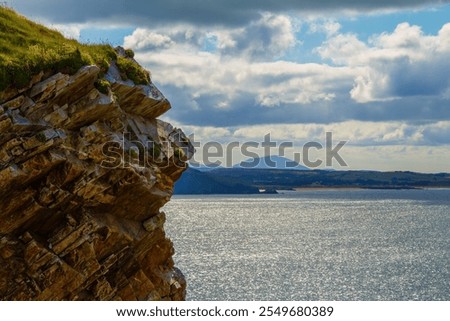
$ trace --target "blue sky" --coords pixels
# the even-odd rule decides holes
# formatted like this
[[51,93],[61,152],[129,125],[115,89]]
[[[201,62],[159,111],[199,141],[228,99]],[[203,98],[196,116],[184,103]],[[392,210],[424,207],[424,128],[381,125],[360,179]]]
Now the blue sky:
[[236,1],[167,0],[163,1],[88,0],[10,0],[9,4],[22,14],[53,27],[83,42],[103,42],[134,48],[138,61],[152,71],[152,79],[170,100],[173,107],[163,118],[192,133],[202,142],[215,140],[224,144],[234,141],[261,141],[267,132],[278,141],[291,141],[298,147],[310,140],[322,142],[327,131],[332,131],[336,139],[349,141],[342,152],[350,169],[409,170],[428,172],[450,172],[450,63],[450,1],[368,1],[364,2],[323,0],[314,2],[294,0]]

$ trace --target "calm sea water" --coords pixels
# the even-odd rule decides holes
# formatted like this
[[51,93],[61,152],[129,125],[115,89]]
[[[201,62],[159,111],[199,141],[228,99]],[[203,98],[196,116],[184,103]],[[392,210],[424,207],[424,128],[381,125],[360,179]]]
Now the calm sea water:
[[164,208],[168,218],[166,226],[167,234],[173,240],[176,251],[175,263],[184,273],[188,282],[188,300],[450,300],[450,190],[429,190],[346,190],[308,191],[278,195],[236,196],[175,196]]

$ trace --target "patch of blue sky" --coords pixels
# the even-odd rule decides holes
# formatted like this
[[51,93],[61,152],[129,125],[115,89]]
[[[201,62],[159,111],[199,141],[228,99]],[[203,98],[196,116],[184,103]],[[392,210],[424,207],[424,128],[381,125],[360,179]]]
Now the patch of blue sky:
[[445,24],[450,22],[450,4],[436,9],[431,8],[419,11],[408,11],[386,14],[380,14],[365,16],[361,16],[354,18],[341,19],[338,21],[342,27],[340,32],[345,33],[352,33],[357,34],[360,40],[366,41],[373,35],[385,32],[389,33],[394,31],[398,24],[405,22],[409,23],[411,25],[416,25],[420,26],[425,34],[430,34],[435,35]]
[[308,30],[308,28],[306,28],[300,32],[296,33],[297,42],[295,46],[287,50],[284,56],[279,59],[300,63],[323,63],[322,59],[317,54],[314,49],[320,46],[326,39],[326,34],[318,32],[313,33]]
[[[450,23],[450,4],[437,8],[424,9],[420,11],[406,11],[391,13],[384,13],[369,15],[361,15],[356,17],[335,19],[342,26],[338,33],[349,33],[356,34],[359,39],[366,42],[373,36],[385,33],[392,33],[399,24],[406,22],[412,25],[416,25],[420,26],[425,34],[436,35],[445,23]],[[294,47],[287,51],[281,59],[301,63],[322,63],[324,62],[314,49],[318,47],[327,39],[326,34],[319,32],[311,32],[306,23],[301,31],[296,34],[298,42]]]
[[212,53],[217,51],[218,41],[218,40],[217,36],[213,35],[209,35],[204,39],[203,43],[203,47],[202,45],[201,51],[209,52],[213,52]]
[[86,43],[107,43],[113,46],[123,45],[124,37],[132,34],[136,27],[127,27],[125,28],[88,28],[80,30],[80,36],[79,41]]

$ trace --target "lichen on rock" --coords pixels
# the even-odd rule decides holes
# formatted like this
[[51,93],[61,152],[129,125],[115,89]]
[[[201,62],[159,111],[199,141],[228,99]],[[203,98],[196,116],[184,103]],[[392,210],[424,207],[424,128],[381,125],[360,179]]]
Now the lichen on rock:
[[101,69],[96,66],[83,66],[74,76],[61,73],[33,78],[33,82],[22,90],[0,94],[0,183],[0,300],[181,300],[185,298],[186,283],[180,271],[174,267],[172,242],[166,237],[164,230],[165,215],[160,209],[171,197],[174,183],[186,168],[186,163],[195,150],[182,131],[156,118],[170,109],[170,103],[150,81],[147,85],[138,85],[121,77],[116,63],[112,62],[108,71],[104,76],[111,86],[101,92],[96,87]]

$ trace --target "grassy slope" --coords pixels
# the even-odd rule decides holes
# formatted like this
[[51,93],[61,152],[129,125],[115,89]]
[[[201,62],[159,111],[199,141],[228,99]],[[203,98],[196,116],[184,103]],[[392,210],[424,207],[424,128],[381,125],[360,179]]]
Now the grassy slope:
[[[33,22],[5,7],[0,7],[0,92],[10,86],[20,88],[28,84],[32,76],[42,71],[49,73],[64,72],[72,75],[82,66],[95,64],[99,66],[104,73],[112,60],[117,61],[118,57],[114,49],[109,45],[94,45],[80,44],[75,40],[67,39],[58,32]],[[118,65],[122,70],[123,77],[132,79],[136,83],[143,84],[148,83],[149,79],[148,73],[130,59],[119,57]]]

